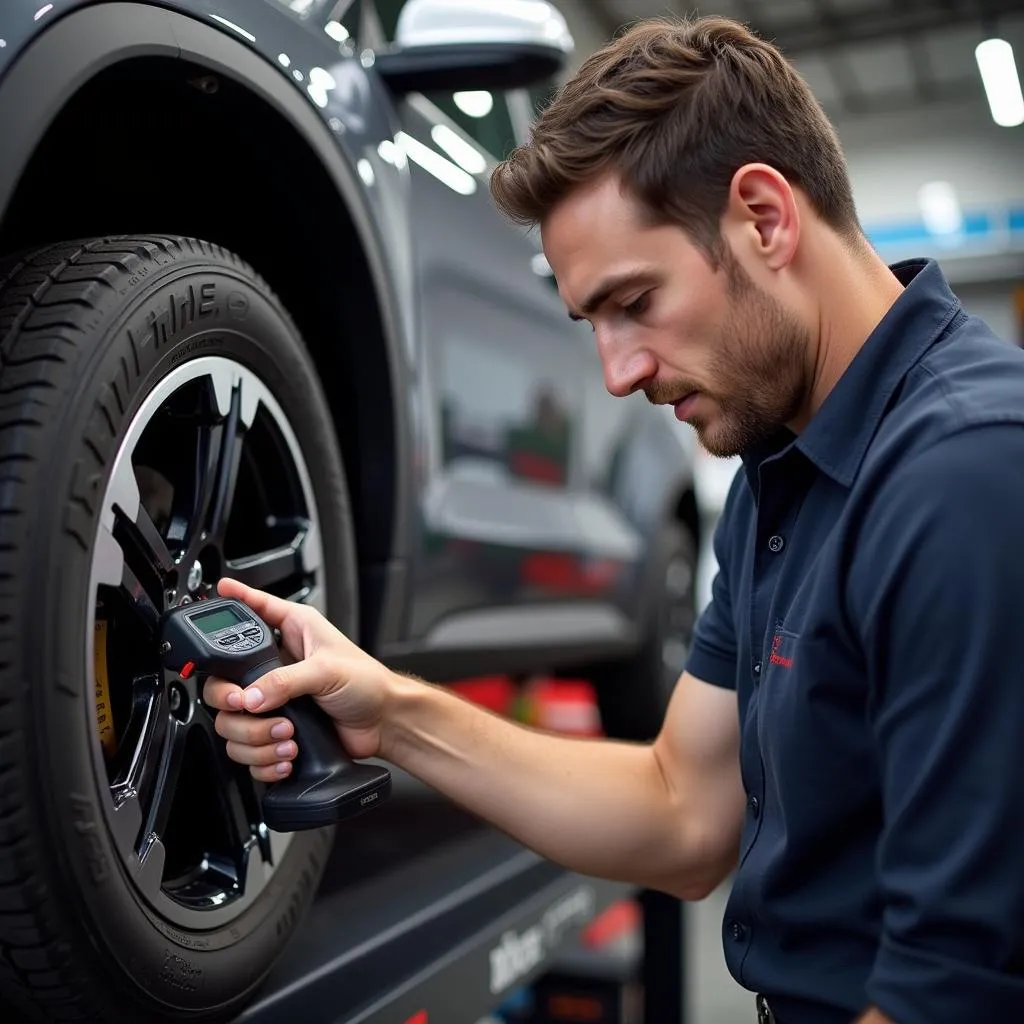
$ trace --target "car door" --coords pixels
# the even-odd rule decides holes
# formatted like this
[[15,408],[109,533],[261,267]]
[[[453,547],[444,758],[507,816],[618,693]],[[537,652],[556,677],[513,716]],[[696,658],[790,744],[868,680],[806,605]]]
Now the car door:
[[430,100],[412,95],[398,104],[401,129],[397,144],[408,161],[412,193],[413,233],[421,303],[421,474],[420,543],[414,571],[411,637],[421,637],[453,611],[533,600],[553,590],[543,559],[572,557],[581,550],[576,508],[582,403],[578,369],[589,341],[567,318],[564,307],[545,279],[546,270],[536,245],[497,214],[485,182],[491,156]]

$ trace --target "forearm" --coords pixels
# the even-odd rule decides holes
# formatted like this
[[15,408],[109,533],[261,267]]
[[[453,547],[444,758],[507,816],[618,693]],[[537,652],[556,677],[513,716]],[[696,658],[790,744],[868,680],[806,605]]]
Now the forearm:
[[683,800],[666,779],[652,747],[547,734],[498,717],[440,688],[395,676],[389,703],[382,746],[382,756],[547,858],[581,873],[674,891],[681,895],[706,872],[696,841],[691,837]]

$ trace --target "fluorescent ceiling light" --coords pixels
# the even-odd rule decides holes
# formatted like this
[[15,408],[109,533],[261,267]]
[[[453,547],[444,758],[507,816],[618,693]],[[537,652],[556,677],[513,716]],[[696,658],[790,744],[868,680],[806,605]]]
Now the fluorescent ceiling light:
[[418,140],[404,132],[399,132],[396,137],[396,141],[408,158],[412,160],[429,173],[455,191],[463,195],[471,195],[476,191],[477,183],[474,177]]
[[479,118],[485,117],[493,108],[493,97],[490,91],[461,91],[453,93],[453,99],[457,107],[468,116]]
[[975,56],[986,93],[992,117],[996,124],[1003,127],[1014,127],[1024,123],[1024,99],[1011,45],[1006,41],[995,37],[979,43],[975,50]]
[[487,162],[485,156],[447,126],[442,124],[435,124],[432,129],[431,133],[433,140],[438,147],[444,150],[453,161],[471,174],[481,174],[487,169]]
[[366,158],[360,158],[357,163],[357,168],[360,176],[364,183],[368,187],[372,187],[375,182],[375,173],[371,163]]
[[339,43],[345,42],[349,37],[349,32],[342,24],[334,20],[330,20],[324,25],[324,30],[327,35]]
[[918,200],[923,220],[928,231],[933,235],[942,236],[956,235],[963,230],[963,219],[960,205],[954,188],[949,182],[935,181],[924,184],[918,191]]

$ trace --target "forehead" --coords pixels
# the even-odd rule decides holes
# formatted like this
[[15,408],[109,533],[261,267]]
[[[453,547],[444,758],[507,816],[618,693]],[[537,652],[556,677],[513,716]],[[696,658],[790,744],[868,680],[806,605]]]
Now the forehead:
[[606,175],[574,189],[553,208],[541,226],[541,236],[546,250],[569,251],[599,242],[618,240],[644,230],[645,224],[640,204],[626,189],[616,175]]
[[576,188],[554,208],[541,226],[541,241],[563,296],[571,307],[604,280],[636,269],[666,273],[670,270],[691,277],[701,271],[702,257],[681,228],[675,225],[652,223],[638,200],[625,189],[618,178],[610,175]]

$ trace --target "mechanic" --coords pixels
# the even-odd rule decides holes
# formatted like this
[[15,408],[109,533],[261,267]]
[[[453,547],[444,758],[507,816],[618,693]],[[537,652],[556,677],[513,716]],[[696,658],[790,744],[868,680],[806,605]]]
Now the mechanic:
[[341,635],[320,614],[225,580],[220,588],[280,627],[294,661],[247,690],[213,679],[205,692],[231,756],[264,782],[286,773],[296,750],[287,720],[251,716],[311,693],[333,718],[352,756],[388,759],[549,859],[573,869],[698,900],[734,874],[722,936],[730,971],[752,993],[758,1019],[788,1024],[968,1024],[1024,1020],[1024,637],[1017,620],[1024,583],[1024,354],[964,312],[934,260],[885,265],[862,234],[838,137],[800,77],[776,49],[729,19],[641,22],[589,58],[540,117],[530,141],[494,171],[491,189],[500,210],[519,223],[536,224],[570,316],[590,321],[609,392],[672,405],[711,454],[743,457],[714,539],[720,569],[659,737],[649,745],[549,735],[497,717],[432,684],[392,671]]

